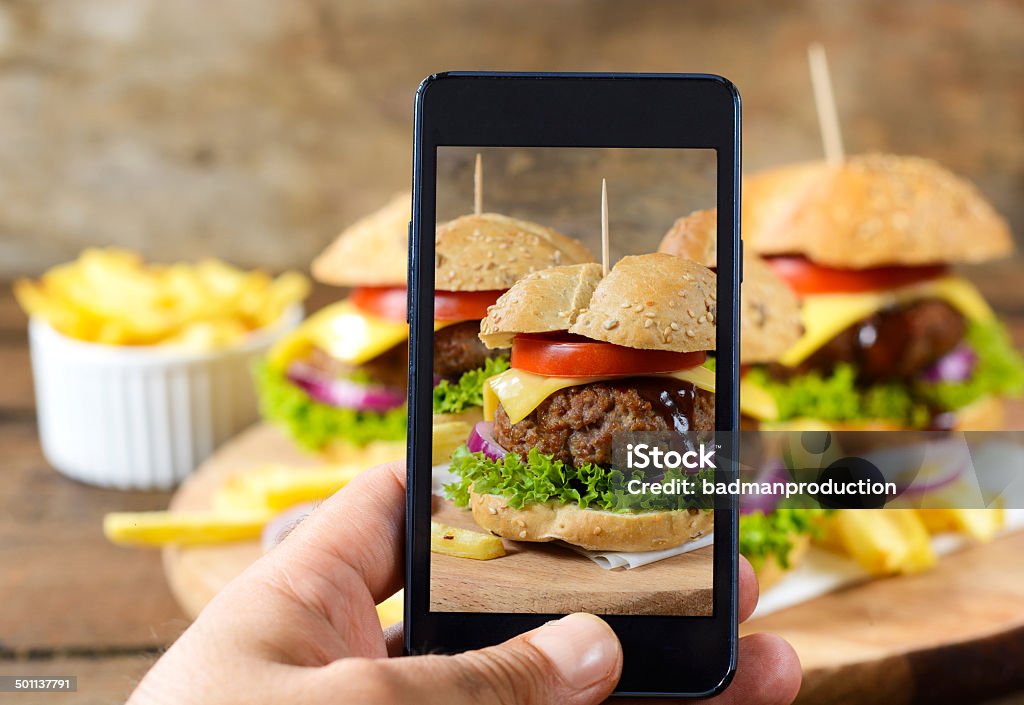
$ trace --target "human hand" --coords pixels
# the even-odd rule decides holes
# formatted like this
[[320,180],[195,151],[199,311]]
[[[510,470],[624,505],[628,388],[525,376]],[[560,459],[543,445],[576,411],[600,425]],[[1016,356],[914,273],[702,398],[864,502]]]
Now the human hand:
[[[613,632],[601,618],[576,613],[490,648],[456,655],[433,655],[396,658],[401,652],[401,627],[382,633],[374,605],[401,588],[406,471],[401,463],[370,469],[319,507],[280,544],[223,589],[142,680],[128,705],[213,703],[258,705],[298,702],[310,705],[348,703],[416,704],[558,703],[562,705],[587,705],[603,701],[614,688],[622,669],[622,650]],[[791,703],[800,685],[800,664],[792,648],[778,636],[757,633],[740,639],[738,672],[728,689],[708,702],[757,704]],[[740,560],[740,620],[748,618],[757,602],[757,582],[749,563]]]

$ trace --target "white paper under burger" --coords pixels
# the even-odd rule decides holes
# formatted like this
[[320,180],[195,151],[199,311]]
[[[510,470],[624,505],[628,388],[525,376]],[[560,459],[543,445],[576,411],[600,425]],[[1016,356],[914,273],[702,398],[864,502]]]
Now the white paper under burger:
[[288,310],[281,320],[233,347],[207,352],[194,352],[168,346],[133,347],[101,345],[68,338],[37,317],[29,322],[30,343],[40,438],[46,459],[63,474],[86,483],[121,489],[168,489],[178,484],[222,443],[256,420],[258,409],[251,368],[277,338],[297,325],[303,314],[300,306]]

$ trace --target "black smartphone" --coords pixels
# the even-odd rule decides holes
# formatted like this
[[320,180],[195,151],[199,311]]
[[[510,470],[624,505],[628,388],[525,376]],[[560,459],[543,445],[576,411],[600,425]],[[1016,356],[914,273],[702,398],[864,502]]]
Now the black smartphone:
[[[708,696],[726,687],[735,669],[737,638],[737,510],[735,496],[694,493],[697,478],[728,479],[735,474],[732,448],[715,460],[703,452],[708,432],[719,451],[738,428],[738,348],[740,98],[733,84],[720,76],[673,74],[448,73],[429,76],[417,90],[409,282],[410,368],[405,652],[456,652],[493,645],[570,612],[597,613],[614,628],[624,647],[624,667],[617,693],[641,696]],[[676,218],[717,206],[716,271],[681,257],[655,252]],[[670,461],[651,474],[652,447]]]

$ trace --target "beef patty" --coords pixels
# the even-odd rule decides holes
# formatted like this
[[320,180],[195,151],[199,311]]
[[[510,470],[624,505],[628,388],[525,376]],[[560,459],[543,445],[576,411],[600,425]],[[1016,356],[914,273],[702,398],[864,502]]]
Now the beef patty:
[[503,447],[525,457],[531,448],[578,467],[588,462],[605,465],[611,462],[613,434],[624,432],[709,431],[714,430],[714,397],[711,393],[695,388],[692,384],[669,378],[631,378],[616,382],[599,382],[567,388],[552,394],[521,422],[512,425],[504,409],[499,405],[496,412],[494,431],[495,438]]
[[434,333],[434,373],[443,378],[457,378],[463,373],[483,366],[487,358],[500,354],[501,350],[488,350],[479,339],[480,321],[467,321],[443,328]]
[[837,364],[845,362],[855,366],[858,373],[858,382],[865,385],[892,380],[903,380],[911,378],[928,368],[954,348],[963,339],[966,329],[964,317],[943,300],[926,299],[880,311],[850,326],[804,361],[795,371],[801,373],[812,371],[830,372]]
[[407,388],[408,364],[408,353],[406,344],[399,344],[358,366],[345,363],[333,357],[321,348],[313,348],[304,362],[327,376],[338,377],[348,377],[358,370],[366,375],[373,384],[403,389]]

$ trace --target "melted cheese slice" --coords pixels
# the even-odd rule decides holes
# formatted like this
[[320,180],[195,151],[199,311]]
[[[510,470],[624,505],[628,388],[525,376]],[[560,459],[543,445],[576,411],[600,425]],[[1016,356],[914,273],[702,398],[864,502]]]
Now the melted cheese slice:
[[[484,418],[492,421],[499,402],[509,417],[511,423],[517,423],[525,418],[548,397],[561,389],[607,380],[622,379],[622,377],[556,377],[539,375],[522,370],[513,368],[488,379],[483,388]],[[699,366],[673,373],[642,375],[646,377],[668,377],[688,382],[713,394],[715,390],[715,373],[707,368]]]
[[[275,344],[268,355],[268,361],[273,366],[282,369],[292,360],[302,357],[315,347],[323,350],[339,361],[352,365],[365,363],[408,339],[409,332],[407,323],[381,318],[367,313],[355,305],[349,298],[325,307],[306,320],[294,331]],[[435,331],[460,321],[434,321]]]
[[959,277],[949,276],[892,290],[876,292],[808,295],[802,299],[802,319],[804,330],[803,337],[778,360],[786,366],[796,366],[848,327],[884,308],[916,300],[931,298],[943,300],[970,320],[979,321],[989,321],[994,314],[977,289],[967,281]]
[[775,400],[767,390],[745,379],[741,379],[739,387],[739,406],[742,414],[759,421],[775,421],[778,417],[778,409]]

